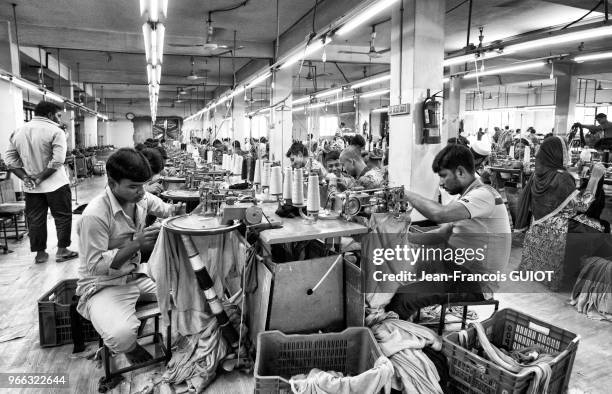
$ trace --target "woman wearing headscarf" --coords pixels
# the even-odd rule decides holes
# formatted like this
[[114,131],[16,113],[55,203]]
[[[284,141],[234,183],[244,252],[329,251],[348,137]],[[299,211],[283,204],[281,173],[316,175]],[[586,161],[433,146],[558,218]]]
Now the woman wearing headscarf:
[[[605,169],[602,165],[595,166],[588,186],[583,193],[576,189],[576,179],[565,169],[570,160],[564,139],[556,136],[544,140],[536,156],[535,170],[520,197],[515,227],[517,231],[527,231],[524,241],[521,261],[519,269],[525,271],[555,271],[552,280],[545,283],[554,291],[560,290],[569,273],[574,274],[579,268],[578,257],[592,254],[594,245],[582,245],[567,234],[574,232],[584,233],[589,232],[602,233],[607,230],[599,219],[602,210],[603,192],[602,188]],[[565,250],[572,256],[569,260]]]

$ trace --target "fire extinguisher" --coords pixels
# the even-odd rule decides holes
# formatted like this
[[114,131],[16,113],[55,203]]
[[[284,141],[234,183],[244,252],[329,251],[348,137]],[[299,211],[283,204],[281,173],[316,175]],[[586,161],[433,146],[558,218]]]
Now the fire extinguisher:
[[440,129],[439,123],[441,103],[435,99],[435,94],[431,97],[429,88],[427,91],[427,96],[423,103],[423,133],[422,144],[435,144],[440,143]]

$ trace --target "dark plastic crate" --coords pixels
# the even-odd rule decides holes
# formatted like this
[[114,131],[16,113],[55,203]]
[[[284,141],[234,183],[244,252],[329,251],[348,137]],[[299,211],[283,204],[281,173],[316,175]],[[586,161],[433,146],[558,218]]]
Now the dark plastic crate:
[[[499,348],[513,350],[536,345],[543,346],[546,350],[560,354],[551,363],[552,372],[548,394],[566,393],[580,336],[512,309],[503,309],[482,323],[485,333],[492,344]],[[456,393],[477,394],[521,394],[526,393],[534,374],[518,376],[475,354],[460,345],[458,333],[452,333],[443,338],[443,352],[448,359],[449,371],[452,384]],[[474,348],[478,339],[474,328],[468,328],[468,349]]]
[[[77,284],[77,279],[67,279],[60,282],[38,300],[39,326],[40,343],[41,347],[52,347],[72,343],[72,338],[70,312],[70,305],[76,292]],[[83,335],[85,342],[97,340],[99,336],[92,325],[91,322],[83,318],[82,321]]]
[[377,359],[383,355],[373,335],[369,329],[364,327],[351,327],[339,333],[316,334],[304,335],[286,335],[279,331],[267,331],[259,334],[257,344],[257,357],[255,365],[255,393],[291,393],[289,379],[293,376],[299,374],[308,374],[314,367],[322,370],[340,372],[347,376],[354,376],[373,368]]

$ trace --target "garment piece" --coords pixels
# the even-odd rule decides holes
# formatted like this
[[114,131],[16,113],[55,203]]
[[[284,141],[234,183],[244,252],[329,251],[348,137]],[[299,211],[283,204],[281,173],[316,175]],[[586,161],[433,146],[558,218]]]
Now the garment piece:
[[386,184],[385,176],[383,171],[377,168],[366,168],[362,174],[358,177],[353,186],[362,186],[365,190],[372,189],[383,188]]
[[379,393],[382,389],[384,393],[390,393],[391,385],[391,379],[393,375],[393,366],[389,359],[381,356],[375,362],[374,367],[356,376],[345,376],[341,373],[333,371],[325,371],[315,368],[310,371],[307,375],[302,374],[294,376],[290,379],[291,389],[294,394],[348,394]]
[[89,320],[111,351],[118,353],[126,352],[136,341],[138,329],[140,322],[135,313],[137,301],[156,301],[156,288],[154,282],[144,274],[139,274],[143,276],[130,277],[131,280],[122,285],[108,286],[97,292],[89,298],[85,304],[78,304],[84,312],[78,311]]
[[[185,336],[201,333],[214,318],[199,286],[183,244],[179,235],[173,234],[162,228],[156,245],[149,259],[149,273],[158,285],[158,302],[162,316],[162,321],[168,322],[168,311],[172,309],[173,330]],[[238,232],[234,231],[228,233],[208,236],[192,237],[194,243],[198,249],[209,274],[213,280],[216,294],[221,298],[227,288],[232,294],[237,290],[231,286],[231,278],[241,278],[241,274],[246,264],[247,253],[245,241]]]
[[55,222],[59,248],[66,248],[71,244],[72,216],[72,208],[71,191],[70,186],[66,184],[53,191],[46,193],[30,193],[29,191],[25,193],[25,214],[28,225],[28,233],[30,240],[30,247],[32,252],[44,251],[47,247],[47,214],[50,208],[50,210]]
[[131,272],[146,272],[140,264],[140,252],[135,253],[119,270],[111,268],[111,264],[115,256],[120,249],[133,240],[135,234],[143,231],[147,214],[152,214],[159,217],[167,217],[173,214],[175,209],[172,204],[167,204],[157,197],[146,193],[143,199],[136,203],[136,218],[135,223],[123,210],[108,186],[104,193],[94,198],[83,212],[81,220],[77,223],[77,231],[79,238],[80,261],[77,294],[81,297],[79,305],[79,313],[84,314],[83,306],[91,295],[103,288],[109,286],[125,284],[128,278],[127,274]]
[[390,359],[395,371],[396,382],[393,388],[400,387],[404,393],[435,394],[444,393],[439,383],[440,377],[433,362],[423,353],[422,349],[427,346],[439,352],[442,347],[442,339],[431,330],[423,326],[399,319],[397,314],[392,312],[368,315],[366,322],[371,329],[384,355]]
[[23,168],[28,175],[34,176],[39,174],[48,168],[57,169],[54,173],[34,188],[27,192],[32,193],[46,193],[54,191],[64,185],[69,184],[69,180],[64,165],[66,158],[67,147],[66,136],[63,130],[59,128],[58,124],[44,117],[34,116],[31,121],[12,133],[9,139],[9,146],[6,152],[5,161],[9,168]]
[[522,229],[528,227],[532,215],[536,221],[558,212],[574,197],[578,194],[576,190],[576,182],[570,173],[565,170],[565,166],[568,162],[568,154],[564,140],[558,136],[544,140],[536,156],[535,172],[529,180],[520,197],[515,228]]
[[580,313],[586,314],[588,318],[607,320],[612,320],[612,261],[598,257],[590,257],[585,260],[584,265],[580,273],[572,291],[572,303]]

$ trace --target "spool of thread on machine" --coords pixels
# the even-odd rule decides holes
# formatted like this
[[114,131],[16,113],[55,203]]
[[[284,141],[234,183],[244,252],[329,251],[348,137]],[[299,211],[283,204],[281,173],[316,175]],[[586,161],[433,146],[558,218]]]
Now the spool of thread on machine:
[[515,149],[513,144],[510,148],[509,152],[509,156],[511,160],[514,160],[515,158]]
[[292,184],[293,176],[292,169],[289,165],[287,168],[286,166],[284,170],[283,187],[283,199],[289,203],[292,199]]
[[292,194],[291,192],[292,200],[292,204],[297,207],[302,207],[304,202],[303,185],[303,169],[296,169],[293,171],[292,188]]
[[261,182],[262,187],[269,187],[270,185],[271,165],[272,164],[268,162],[263,164],[263,170]]
[[308,183],[307,206],[307,213],[318,213],[320,209],[320,200],[319,179],[318,175],[310,175]]
[[213,158],[214,152],[212,150],[208,150],[207,153],[207,163],[212,164],[213,162]]
[[223,154],[222,159],[222,168],[223,170],[227,170],[228,169],[228,165],[229,155],[227,154]]
[[240,155],[235,155],[234,160],[233,170],[233,174],[242,177],[242,172],[243,162],[244,158]]
[[531,148],[528,144],[527,146],[525,146],[523,163],[527,163],[528,166],[529,165],[531,158]]
[[271,166],[270,183],[269,187],[270,191],[270,195],[279,196],[283,194],[282,179],[282,170],[280,166]]
[[253,179],[253,183],[256,184],[261,184],[262,178],[261,174],[262,170],[262,164],[260,159],[257,159],[255,162],[255,166]]

